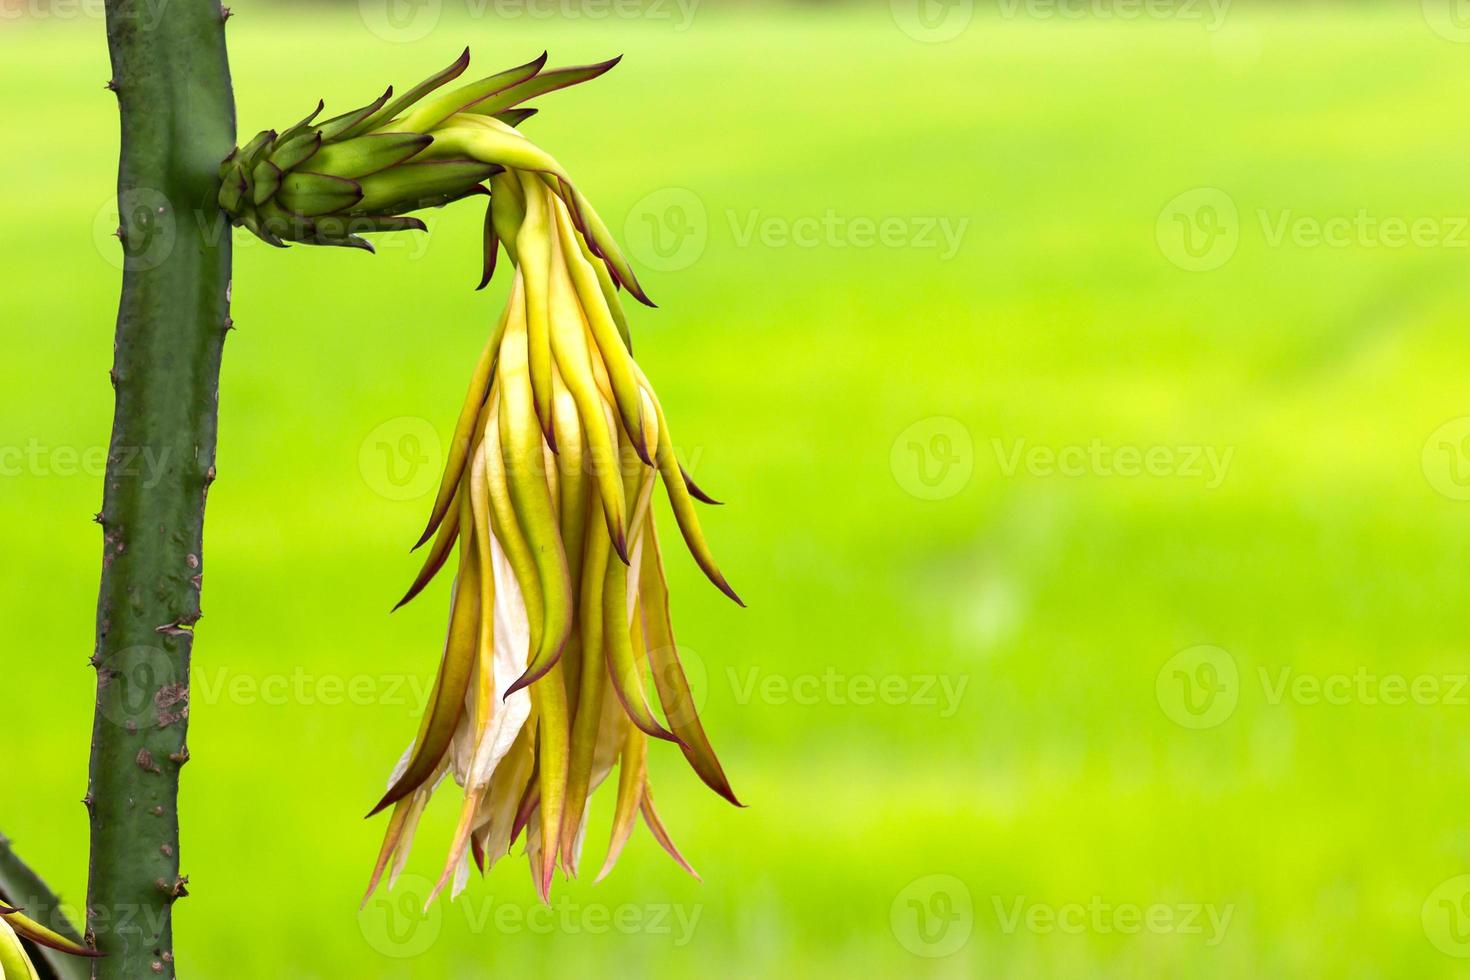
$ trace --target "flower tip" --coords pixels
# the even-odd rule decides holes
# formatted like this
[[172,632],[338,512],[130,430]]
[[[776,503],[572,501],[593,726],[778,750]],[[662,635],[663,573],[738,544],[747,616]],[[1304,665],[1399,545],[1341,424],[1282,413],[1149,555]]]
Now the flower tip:
[[722,574],[713,577],[713,583],[729,598],[742,608],[746,608],[746,604],[729,584]]
[[723,502],[713,498],[699,487],[690,476],[687,470],[681,464],[680,471],[686,487],[692,497],[705,504],[716,506],[723,506]]

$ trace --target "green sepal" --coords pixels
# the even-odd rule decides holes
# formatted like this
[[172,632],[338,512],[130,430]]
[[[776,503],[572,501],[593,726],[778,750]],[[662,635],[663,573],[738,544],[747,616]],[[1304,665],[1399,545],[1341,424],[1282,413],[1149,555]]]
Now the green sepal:
[[489,190],[482,184],[476,184],[464,190],[430,197],[419,200],[413,208],[415,210],[444,207],[472,196],[489,194]]
[[392,96],[393,90],[391,85],[379,98],[369,105],[333,118],[317,126],[322,133],[324,142],[333,141],[354,128],[360,123],[369,118],[384,106]]
[[245,228],[270,245],[280,248],[287,248],[285,242],[264,226],[254,212],[243,214],[238,220],[238,224]]
[[515,86],[532,78],[544,67],[548,55],[544,51],[539,57],[529,62],[441,95],[417,108],[404,119],[400,128],[420,132],[430,131],[456,113],[468,111],[470,107],[504,89]]
[[492,280],[496,267],[499,248],[499,238],[495,228],[494,217],[493,192],[492,201],[487,205],[483,230],[483,247],[482,278],[476,290],[483,290]]
[[607,72],[621,60],[621,56],[597,64],[554,69],[491,93],[474,103],[464,106],[460,111],[483,115],[496,115],[529,99],[594,79]]
[[515,108],[494,114],[494,118],[514,128],[536,114],[539,110],[535,108]]
[[416,156],[434,141],[431,135],[412,133],[382,133],[367,135],[323,146],[312,160],[313,171],[350,179],[365,177],[405,162]]
[[239,213],[240,206],[248,189],[248,185],[243,173],[237,164],[231,164],[223,175],[218,198],[219,206],[230,215],[235,215]]
[[415,217],[403,215],[393,216],[331,216],[317,220],[314,224],[317,229],[326,233],[340,237],[387,232],[412,231],[428,232],[427,224]]
[[251,178],[252,188],[252,202],[258,206],[271,198],[279,188],[283,175],[280,168],[268,159],[263,161],[254,168]]
[[368,117],[348,131],[343,133],[343,137],[354,137],[378,129],[434,91],[463,74],[470,62],[470,51],[468,46],[458,59],[444,70],[434,75]]
[[363,196],[353,209],[354,213],[374,215],[406,212],[458,197],[470,192],[483,180],[502,169],[496,165],[467,159],[404,164],[366,177],[359,182]]
[[278,135],[275,130],[267,130],[259,133],[239,151],[237,159],[242,163],[252,162],[262,150],[276,140]]
[[355,235],[336,236],[322,232],[318,233],[305,241],[309,244],[324,246],[330,246],[354,248],[364,250],[372,254],[376,254],[376,248],[368,241]]
[[297,135],[290,140],[279,142],[271,153],[270,158],[282,172],[288,172],[296,169],[316,155],[322,146],[323,138],[319,131],[311,130]]
[[313,223],[310,218],[282,207],[278,199],[273,197],[266,201],[257,208],[256,217],[258,225],[280,242],[305,240],[311,233]]
[[286,143],[306,132],[316,118],[325,108],[324,100],[319,100],[315,110],[296,124],[283,131],[277,143]]
[[326,174],[296,171],[288,174],[283,179],[277,196],[282,207],[306,217],[313,217],[341,212],[355,207],[364,199],[364,189],[357,181]]

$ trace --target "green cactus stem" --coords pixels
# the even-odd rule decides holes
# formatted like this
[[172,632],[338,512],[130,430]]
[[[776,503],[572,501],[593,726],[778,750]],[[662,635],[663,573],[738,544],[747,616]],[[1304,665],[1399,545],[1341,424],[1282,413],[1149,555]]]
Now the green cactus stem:
[[228,317],[232,249],[226,221],[218,213],[219,161],[234,145],[234,108],[224,38],[227,13],[216,0],[177,0],[161,10],[149,0],[107,0],[107,32],[121,120],[121,156],[118,182],[124,273],[115,340],[115,414],[100,514],[104,544],[95,654],[97,689],[88,796],[92,842],[86,932],[105,956],[93,962],[94,977],[104,980],[175,976],[170,909],[186,888],[179,870],[178,777],[188,755],[186,737],[193,624],[199,619],[205,496],[214,475],[219,370]]

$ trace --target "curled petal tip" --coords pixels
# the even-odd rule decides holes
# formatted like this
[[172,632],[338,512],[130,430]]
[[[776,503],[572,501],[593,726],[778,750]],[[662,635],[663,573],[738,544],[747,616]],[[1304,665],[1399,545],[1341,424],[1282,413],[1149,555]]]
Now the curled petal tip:
[[713,580],[716,587],[738,605],[742,608],[746,608],[746,604],[739,596],[724,577],[721,575]]
[[715,506],[723,506],[723,502],[713,498],[699,487],[691,477],[686,469],[681,464],[680,471],[685,485],[691,496],[703,503]]

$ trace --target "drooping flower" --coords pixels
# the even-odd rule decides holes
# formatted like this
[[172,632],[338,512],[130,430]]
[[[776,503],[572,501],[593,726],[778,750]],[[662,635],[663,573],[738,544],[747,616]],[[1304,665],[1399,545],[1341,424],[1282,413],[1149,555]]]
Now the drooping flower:
[[[537,891],[547,900],[554,870],[577,874],[591,795],[618,769],[612,837],[599,879],[613,867],[640,814],[659,843],[691,874],[654,808],[646,767],[649,738],[675,743],[707,786],[739,805],[698,717],[672,632],[666,575],[652,515],[655,485],[661,481],[686,545],[710,580],[737,603],[701,532],[694,501],[713,503],[680,466],[662,405],[632,354],[621,290],[652,306],[606,226],[560,164],[514,128],[535,110],[516,108],[527,99],[598,76],[617,62],[543,72],[545,57],[443,95],[427,96],[466,70],[467,54],[398,101],[389,92],[369,107],[314,126],[315,114],[281,134],[265,133],[225,162],[222,204],[234,220],[273,242],[366,246],[359,233],[424,227],[406,212],[489,192],[482,287],[491,279],[502,247],[514,267],[509,298],[474,371],[421,546],[432,541],[422,570],[400,605],[417,595],[455,557],[449,631],[433,691],[417,736],[397,766],[375,813],[394,808],[369,889],[401,872],[426,802],[447,777],[464,789],[461,816],[436,893],[453,879],[456,895],[467,880],[471,856],[483,872],[523,837]],[[649,679],[664,718],[650,704]]]
[[98,953],[67,938],[22,914],[22,910],[0,904],[0,980],[39,980],[39,974],[22,941],[27,941],[72,955],[95,958]]

